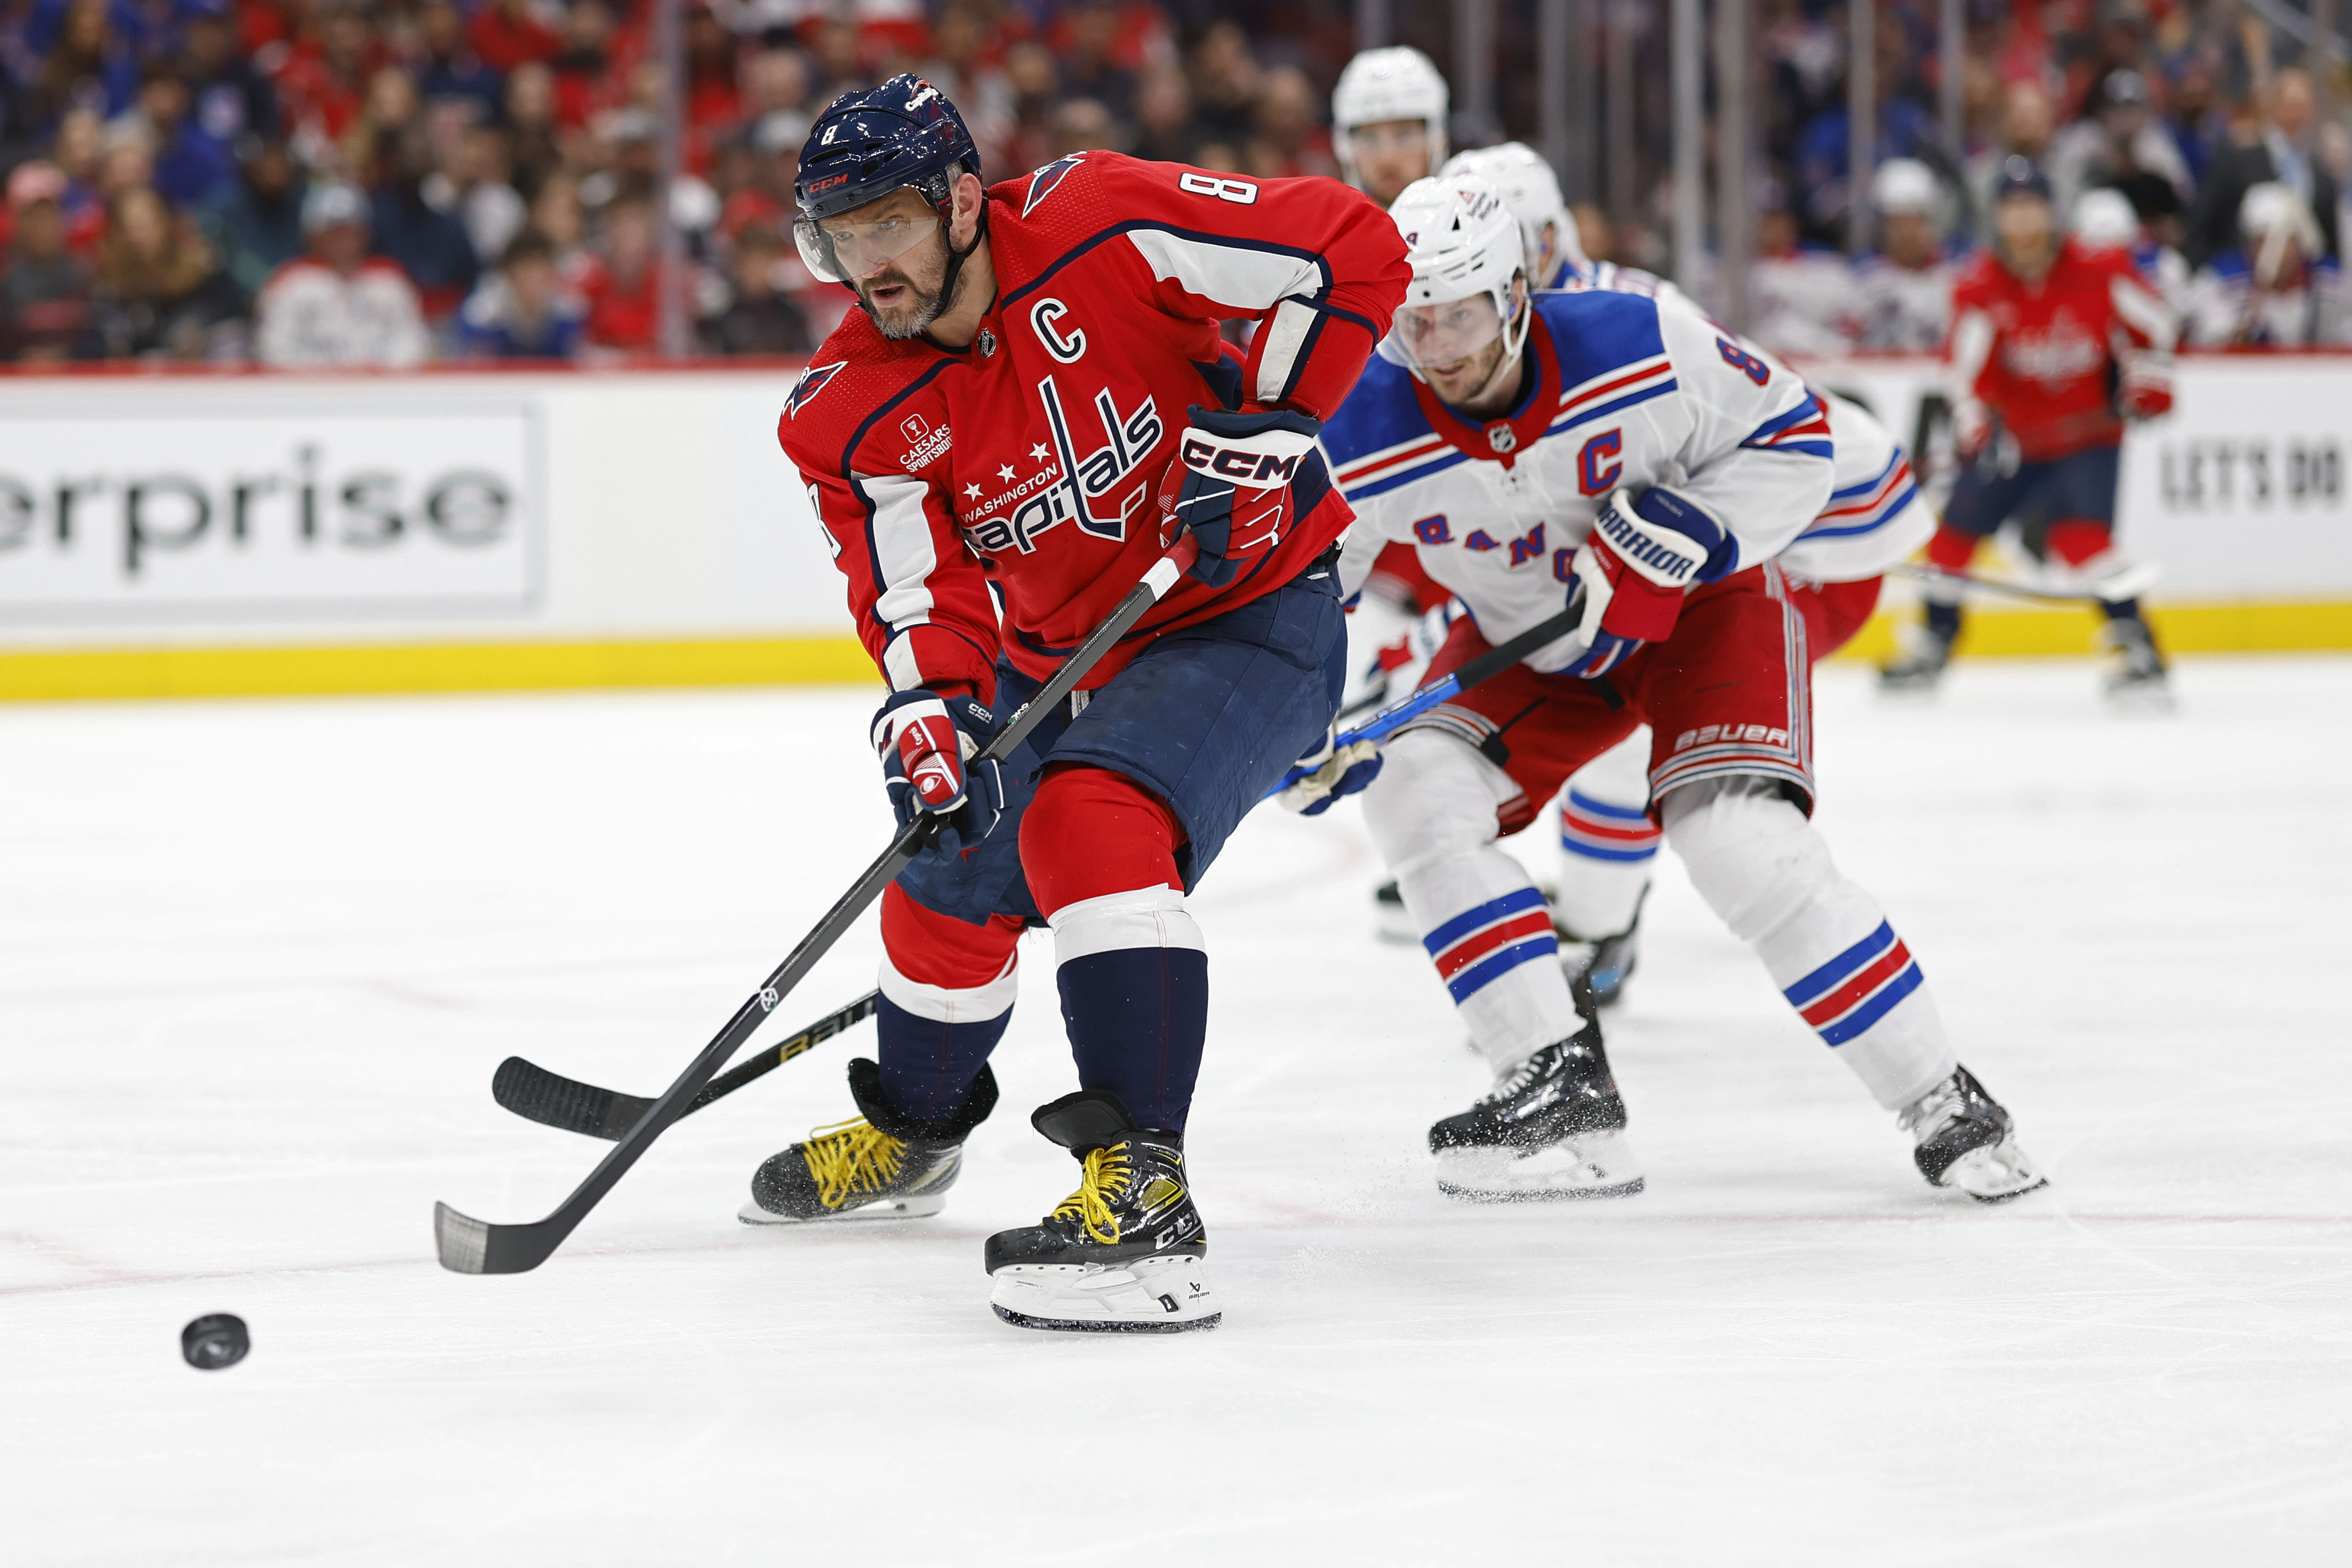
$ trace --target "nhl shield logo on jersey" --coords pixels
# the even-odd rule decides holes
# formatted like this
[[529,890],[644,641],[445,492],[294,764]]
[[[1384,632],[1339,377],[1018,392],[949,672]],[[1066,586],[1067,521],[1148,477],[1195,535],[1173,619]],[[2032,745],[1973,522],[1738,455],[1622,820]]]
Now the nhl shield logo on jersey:
[[804,371],[788,395],[786,408],[787,417],[796,417],[798,410],[821,391],[828,382],[847,365],[845,361],[821,365],[812,365]]
[[1498,455],[1512,453],[1518,444],[1517,435],[1508,421],[1496,421],[1486,426],[1486,434],[1490,447]]

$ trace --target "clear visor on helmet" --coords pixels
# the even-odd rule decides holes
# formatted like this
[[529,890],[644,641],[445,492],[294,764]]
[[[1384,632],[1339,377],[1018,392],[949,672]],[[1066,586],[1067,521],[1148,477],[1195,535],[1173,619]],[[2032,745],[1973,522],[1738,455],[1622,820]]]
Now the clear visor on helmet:
[[1418,153],[1427,154],[1430,144],[1427,122],[1418,119],[1374,121],[1348,128],[1346,134],[1351,151],[1357,158]]
[[1396,310],[1390,331],[1378,346],[1383,358],[1412,370],[1452,364],[1474,356],[1502,335],[1505,324],[1491,295],[1483,292],[1462,299],[1431,305],[1406,305]]
[[794,224],[794,235],[803,261],[816,277],[826,281],[852,284],[876,273],[922,243],[940,229],[940,221],[936,212],[900,212],[878,217],[848,215],[819,220],[803,216]]

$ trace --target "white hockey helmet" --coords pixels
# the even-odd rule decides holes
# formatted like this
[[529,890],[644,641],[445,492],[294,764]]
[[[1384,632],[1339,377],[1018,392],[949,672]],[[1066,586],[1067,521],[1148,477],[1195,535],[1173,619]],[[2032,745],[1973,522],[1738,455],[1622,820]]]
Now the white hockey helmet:
[[2140,221],[2129,200],[2119,191],[2109,188],[2087,190],[2076,198],[2067,224],[2070,234],[2090,245],[2105,247],[2129,247],[2139,239]]
[[1447,154],[1446,121],[1450,108],[1450,88],[1429,58],[1414,47],[1399,46],[1360,51],[1347,64],[1335,87],[1332,102],[1334,152],[1349,184],[1360,184],[1349,134],[1358,127],[1398,121],[1421,121],[1427,128],[1429,169],[1435,171]]
[[1908,214],[1937,216],[1943,199],[1939,181],[1927,163],[1913,158],[1894,158],[1880,165],[1874,176],[1871,189],[1872,204],[1880,215]]
[[[1496,190],[1521,228],[1531,287],[1547,287],[1559,262],[1565,260],[1582,272],[1591,265],[1582,248],[1578,226],[1562,196],[1556,174],[1546,159],[1523,142],[1514,142],[1455,153],[1439,172],[1441,176],[1473,174],[1485,178]],[[1549,256],[1545,255],[1547,225],[1551,227]]]
[[1499,335],[1506,340],[1505,365],[1515,357],[1532,322],[1532,303],[1514,284],[1525,277],[1525,247],[1518,223],[1491,183],[1477,174],[1455,174],[1416,181],[1402,193],[1390,212],[1407,245],[1412,275],[1405,297],[1379,348],[1383,357],[1417,374],[1424,366],[1452,364],[1477,353]]

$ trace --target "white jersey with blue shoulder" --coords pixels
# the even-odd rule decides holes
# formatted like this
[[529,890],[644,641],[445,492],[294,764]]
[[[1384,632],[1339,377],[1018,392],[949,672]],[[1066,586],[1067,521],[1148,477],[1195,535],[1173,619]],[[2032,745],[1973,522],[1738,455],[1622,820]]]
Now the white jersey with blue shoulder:
[[1818,520],[1834,487],[1835,454],[1823,402],[1788,369],[1753,352],[1699,315],[1628,291],[1574,289],[1538,298],[1527,342],[1530,371],[1517,407],[1490,420],[1472,421],[1443,405],[1406,370],[1376,356],[1321,435],[1335,479],[1360,517],[1340,563],[1344,591],[1353,595],[1386,541],[1412,542],[1430,576],[1462,599],[1490,642],[1500,642],[1559,613],[1572,578],[1570,563],[1599,510],[1618,489],[1665,484],[1708,512],[1738,546],[1730,572],[1776,558]]
[[[1821,393],[1828,413],[1835,449],[1836,477],[1828,507],[1779,557],[1783,567],[1796,576],[1817,582],[1861,581],[1879,575],[1913,554],[1935,531],[1936,519],[1920,494],[1905,451],[1890,429],[1862,406],[1837,394]],[[1563,262],[1557,288],[1626,291],[1658,300],[1663,308],[1706,313],[1673,283],[1646,271],[1600,262],[1578,269]],[[1779,361],[1748,340],[1727,332],[1742,349],[1770,363]]]

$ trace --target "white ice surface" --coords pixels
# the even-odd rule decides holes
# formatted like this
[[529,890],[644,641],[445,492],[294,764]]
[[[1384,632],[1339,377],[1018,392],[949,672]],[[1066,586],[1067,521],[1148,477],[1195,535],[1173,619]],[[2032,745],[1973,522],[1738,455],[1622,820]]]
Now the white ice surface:
[[[1614,1205],[1458,1207],[1432,1188],[1423,1132],[1482,1087],[1425,962],[1369,940],[1372,858],[1354,820],[1251,819],[1197,900],[1213,955],[1213,1035],[1191,1142],[1226,1322],[1219,1332],[1144,1341],[1024,1334],[988,1315],[981,1240],[1058,1200],[1072,1167],[1025,1126],[1025,1110],[1073,1086],[1042,944],[998,1065],[1005,1093],[943,1215],[898,1226],[751,1231],[732,1216],[759,1159],[848,1107],[839,1065],[872,1041],[864,1028],[676,1129],[544,1268],[518,1278],[459,1278],[432,1261],[433,1200],[494,1220],[536,1218],[586,1173],[602,1146],[509,1117],[486,1092],[507,1053],[645,1093],[666,1082],[884,840],[862,695],[773,693],[14,708],[0,715],[0,1558],[16,1564],[1420,1563],[2345,1563],[2352,1552],[2352,1029],[2344,984],[2352,866],[2352,660],[2189,660],[2178,719],[2120,722],[2099,712],[2086,665],[1967,665],[1934,709],[1882,707],[1850,669],[1823,678],[1822,826],[1922,958],[1967,1061],[2014,1110],[2053,1188],[1990,1211],[1922,1185],[1898,1134],[1668,868],[1651,908],[1643,967],[1610,1034],[1651,1190]],[[256,1350],[233,1371],[199,1374],[178,1359],[180,1324],[213,1310],[245,1315]],[[779,1015],[793,1024],[865,989],[878,950],[869,922]]]

